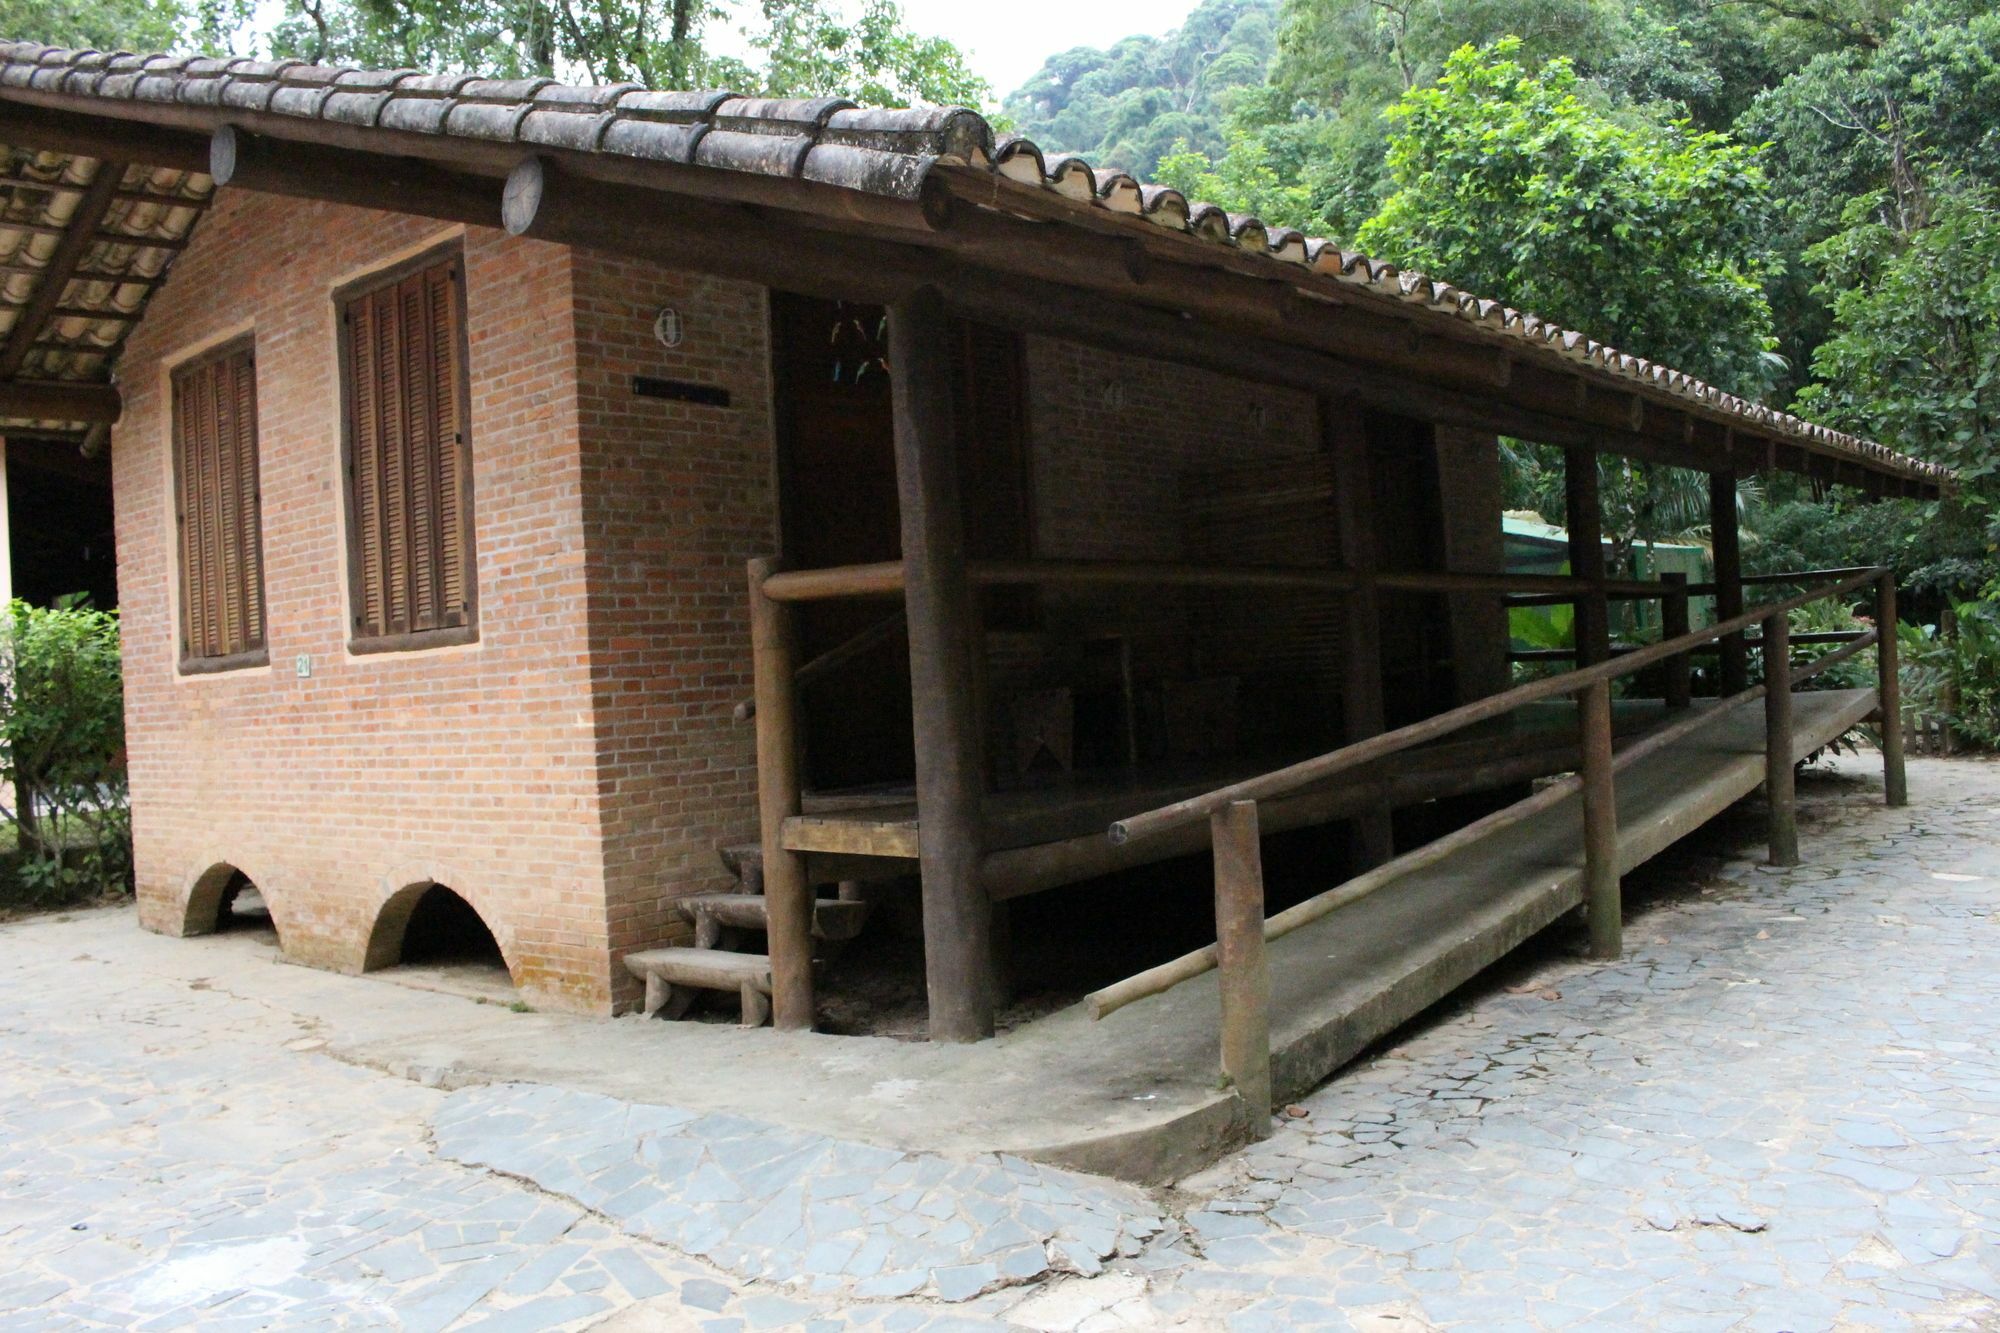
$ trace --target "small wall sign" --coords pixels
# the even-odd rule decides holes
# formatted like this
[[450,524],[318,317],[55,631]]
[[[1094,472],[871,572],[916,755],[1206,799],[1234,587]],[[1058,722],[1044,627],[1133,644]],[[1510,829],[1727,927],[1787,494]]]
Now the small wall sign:
[[659,310],[655,317],[653,328],[655,338],[663,347],[671,349],[680,346],[683,340],[684,332],[682,317],[678,311],[670,306]]

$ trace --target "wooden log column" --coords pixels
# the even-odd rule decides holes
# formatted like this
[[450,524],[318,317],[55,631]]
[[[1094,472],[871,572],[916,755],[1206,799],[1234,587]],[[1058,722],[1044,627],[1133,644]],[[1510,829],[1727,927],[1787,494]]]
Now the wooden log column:
[[[1588,449],[1572,446],[1565,449],[1565,499],[1571,574],[1601,583],[1606,576],[1602,542],[1602,511],[1596,455]],[[1578,666],[1590,666],[1609,659],[1609,602],[1601,590],[1581,596],[1575,604],[1574,633]]]
[[815,1019],[812,968],[813,891],[807,880],[804,856],[783,846],[784,821],[801,812],[801,783],[796,716],[796,638],[793,609],[766,596],[763,583],[779,568],[775,560],[760,557],[748,563],[761,846],[771,965],[774,1026],[781,1029],[808,1030]]
[[[1710,500],[1712,551],[1715,570],[1717,620],[1728,620],[1744,612],[1738,506],[1737,475],[1732,471],[1710,473]],[[1741,632],[1720,639],[1720,694],[1726,697],[1748,688],[1748,646]]]
[[1622,951],[1622,889],[1618,866],[1618,827],[1616,810],[1610,685],[1605,681],[1586,686],[1577,697],[1582,726],[1582,795],[1585,853],[1585,903],[1592,957],[1605,960],[1617,959]]
[[[1662,600],[1662,640],[1670,640],[1687,635],[1690,631],[1690,610],[1687,575],[1679,571],[1659,575],[1665,589]],[[1664,700],[1668,708],[1683,709],[1691,706],[1691,656],[1685,652],[1669,657],[1664,664]]]
[[[1343,663],[1342,702],[1344,743],[1351,744],[1380,734],[1386,727],[1380,643],[1380,595],[1374,580],[1380,560],[1372,518],[1372,489],[1364,413],[1358,402],[1321,398],[1319,405],[1323,445],[1332,458],[1335,479],[1339,547],[1344,567],[1359,578],[1347,601]],[[1394,855],[1391,810],[1385,800],[1355,817],[1352,855],[1358,872],[1386,863]]]
[[1885,570],[1877,586],[1876,611],[1878,670],[1878,709],[1880,720],[1886,803],[1891,807],[1903,807],[1908,799],[1900,689],[1897,631],[1898,619],[1895,573]]
[[1799,864],[1793,753],[1793,701],[1791,684],[1789,620],[1785,614],[1771,616],[1762,623],[1761,649],[1764,669],[1766,729],[1766,792],[1769,809],[1769,864],[1783,868]]
[[1269,975],[1265,935],[1265,895],[1262,871],[1258,810],[1255,801],[1235,801],[1210,816],[1215,876],[1215,900],[1221,1020],[1221,1067],[1243,1104],[1248,1131],[1253,1139],[1269,1138],[1272,1106]]
[[966,1043],[993,1035],[995,1002],[990,899],[982,879],[981,812],[984,773],[977,716],[976,601],[968,575],[955,451],[953,339],[945,305],[935,288],[925,288],[888,307],[888,337],[912,689],[929,1030],[932,1040]]

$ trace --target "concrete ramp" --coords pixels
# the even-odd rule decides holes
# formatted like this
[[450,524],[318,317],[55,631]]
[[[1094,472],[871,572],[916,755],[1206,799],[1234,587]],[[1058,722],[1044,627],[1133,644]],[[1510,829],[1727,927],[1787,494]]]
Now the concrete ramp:
[[[1280,1101],[1301,1095],[1385,1035],[1447,995],[1582,901],[1581,799],[1573,797],[1272,943],[1273,1089]],[[1136,1178],[1165,1179],[1200,1161],[1228,1131],[1233,1100],[1216,1086],[1219,1004],[1216,975],[1211,973],[1092,1022],[1079,1005],[998,1042],[1012,1058],[1045,1069],[1062,1089],[1098,1088],[1122,1111],[1101,1132],[1016,1148],[1044,1160]],[[1621,871],[1637,866],[1760,786],[1764,774],[1762,704],[1756,701],[1719,708],[1713,722],[1618,775]],[[1799,759],[1830,742],[1874,711],[1873,690],[1806,692],[1795,696],[1795,734]],[[1149,1106],[1161,1112],[1148,1123],[1135,1111]]]

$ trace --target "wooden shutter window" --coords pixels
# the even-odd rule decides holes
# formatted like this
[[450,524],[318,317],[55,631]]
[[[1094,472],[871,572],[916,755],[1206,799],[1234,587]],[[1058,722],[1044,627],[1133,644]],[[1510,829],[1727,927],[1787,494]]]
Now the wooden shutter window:
[[253,346],[244,341],[176,369],[171,380],[175,503],[181,577],[180,656],[183,671],[215,671],[267,661],[261,558],[261,529]]
[[423,263],[344,299],[341,324],[352,612],[351,645],[356,651],[380,651],[471,641],[476,632],[461,261],[457,256]]

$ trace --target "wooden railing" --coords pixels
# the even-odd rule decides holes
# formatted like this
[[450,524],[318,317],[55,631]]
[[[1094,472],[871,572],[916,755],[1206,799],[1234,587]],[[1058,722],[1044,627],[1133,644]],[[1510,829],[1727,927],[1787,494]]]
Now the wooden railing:
[[[1760,625],[1765,684],[1728,696],[1731,706],[1761,696],[1766,703],[1765,778],[1771,811],[1769,844],[1772,864],[1798,863],[1793,776],[1792,692],[1795,686],[1870,646],[1878,646],[1878,701],[1888,802],[1906,802],[1897,680],[1895,585],[1887,570],[1859,569],[1761,577],[1764,583],[1834,580],[1689,633],[1684,624],[1686,596],[1698,590],[1681,582],[1653,592],[1680,603],[1681,632],[1603,662],[1532,682],[1307,760],[1121,820],[1107,831],[1113,844],[1156,837],[1206,821],[1214,859],[1217,942],[1087,996],[1093,1019],[1220,967],[1222,1069],[1240,1098],[1250,1132],[1267,1134],[1271,1107],[1269,984],[1264,945],[1580,792],[1584,819],[1584,895],[1593,956],[1615,959],[1623,946],[1614,775],[1719,716],[1722,709],[1696,711],[1613,753],[1611,682],[1657,663],[1669,663],[1669,702],[1687,703],[1687,658],[1697,649]],[[1582,772],[1269,918],[1265,916],[1257,805],[1539,701],[1574,695],[1582,723]],[[1874,583],[1877,628],[1838,635],[1843,646],[1796,670],[1790,660],[1789,612],[1816,601],[1846,595]]]

